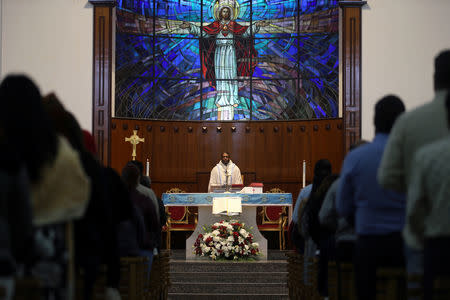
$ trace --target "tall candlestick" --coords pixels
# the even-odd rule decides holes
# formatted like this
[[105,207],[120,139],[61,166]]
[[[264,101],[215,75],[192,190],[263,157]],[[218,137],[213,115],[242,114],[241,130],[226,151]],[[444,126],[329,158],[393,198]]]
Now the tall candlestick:
[[149,177],[149,169],[150,163],[149,165],[149,160],[147,157],[146,164],[146,176]]
[[306,187],[305,186],[306,180],[306,162],[307,161],[303,160],[302,173],[302,188]]

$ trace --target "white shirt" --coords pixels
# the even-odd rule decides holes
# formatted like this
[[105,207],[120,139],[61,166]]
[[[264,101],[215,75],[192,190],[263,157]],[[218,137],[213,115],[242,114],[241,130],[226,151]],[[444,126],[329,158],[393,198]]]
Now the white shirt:
[[407,211],[406,225],[403,232],[403,236],[406,242],[411,248],[422,249],[424,241],[426,238],[450,237],[450,220],[449,216],[450,206],[450,166],[448,162],[450,159],[450,137],[448,136],[442,139],[421,148],[416,152],[411,169],[411,181],[408,188]]
[[240,169],[230,160],[228,164],[224,165],[221,160],[211,171],[210,179],[208,187],[208,192],[211,192],[211,186],[213,185],[238,184],[242,184],[242,179]]

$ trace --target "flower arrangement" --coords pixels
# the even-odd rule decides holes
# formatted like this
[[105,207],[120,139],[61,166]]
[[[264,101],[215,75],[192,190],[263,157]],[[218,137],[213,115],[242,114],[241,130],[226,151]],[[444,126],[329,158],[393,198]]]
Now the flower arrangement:
[[253,241],[253,235],[249,231],[245,229],[245,224],[231,219],[229,222],[225,221],[218,222],[209,227],[203,227],[205,234],[199,234],[193,247],[195,255],[209,257],[214,260],[221,259],[233,260],[248,259],[254,258],[260,254],[259,248],[259,244]]

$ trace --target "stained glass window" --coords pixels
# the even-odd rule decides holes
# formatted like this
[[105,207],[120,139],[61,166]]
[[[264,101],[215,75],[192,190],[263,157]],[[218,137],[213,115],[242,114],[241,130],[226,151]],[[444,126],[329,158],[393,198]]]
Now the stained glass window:
[[283,120],[329,118],[338,117],[338,75],[339,69],[338,0],[332,0],[119,0],[116,12],[115,116],[148,119],[183,120]]

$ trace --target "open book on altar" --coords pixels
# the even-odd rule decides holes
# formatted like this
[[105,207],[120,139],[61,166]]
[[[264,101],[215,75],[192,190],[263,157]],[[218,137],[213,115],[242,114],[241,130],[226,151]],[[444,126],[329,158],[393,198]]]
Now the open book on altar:
[[242,204],[241,202],[242,198],[240,197],[214,197],[213,200],[212,213],[214,214],[235,215],[242,213]]

